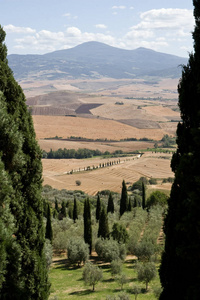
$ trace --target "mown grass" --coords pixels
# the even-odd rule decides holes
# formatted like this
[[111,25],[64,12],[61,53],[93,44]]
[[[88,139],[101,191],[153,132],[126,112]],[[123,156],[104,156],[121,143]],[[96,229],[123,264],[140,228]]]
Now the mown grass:
[[119,283],[111,275],[110,268],[110,264],[100,264],[99,262],[95,262],[102,268],[103,272],[103,280],[96,285],[94,293],[92,290],[92,287],[84,285],[82,278],[83,267],[80,268],[76,267],[74,268],[68,265],[67,259],[63,258],[59,258],[54,260],[54,262],[52,266],[49,274],[51,285],[51,289],[50,300],[53,299],[63,300],[68,299],[79,299],[83,300],[88,299],[106,299],[107,296],[117,296],[120,292],[124,292],[128,294],[129,299],[135,299],[135,295],[132,292],[132,286],[136,285],[141,287],[141,293],[138,295],[137,300],[155,300],[156,298],[154,295],[153,288],[159,285],[159,275],[149,284],[149,289],[147,293],[145,290],[145,284],[137,281],[137,274],[135,268],[135,260],[133,259],[126,260],[126,261],[123,265],[122,273],[126,274],[127,282],[124,286],[122,291]]

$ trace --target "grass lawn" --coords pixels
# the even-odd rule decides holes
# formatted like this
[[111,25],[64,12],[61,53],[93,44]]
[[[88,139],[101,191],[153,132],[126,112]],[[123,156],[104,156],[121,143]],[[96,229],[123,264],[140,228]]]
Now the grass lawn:
[[[89,299],[106,299],[107,296],[117,296],[121,292],[121,288],[117,280],[112,278],[110,270],[110,264],[99,264],[103,271],[103,280],[95,285],[95,292],[92,291],[92,287],[84,285],[84,281],[82,279],[82,275],[83,267],[79,268],[77,267],[73,268],[68,265],[68,261],[63,257],[61,258],[55,258],[49,274],[51,285],[51,290],[50,299],[62,300],[69,299],[82,299],[80,300]],[[135,263],[134,259],[128,257],[128,258],[123,265],[122,273],[126,274],[127,278],[127,282],[124,286],[122,291],[127,293],[129,295],[129,299],[135,299],[135,295],[131,293],[131,289],[133,285],[141,286],[141,293],[138,295],[137,300],[154,300],[156,299],[153,292],[153,287],[159,285],[159,275],[150,283],[148,292],[145,291],[145,283],[138,282],[137,277],[136,271],[134,267]]]

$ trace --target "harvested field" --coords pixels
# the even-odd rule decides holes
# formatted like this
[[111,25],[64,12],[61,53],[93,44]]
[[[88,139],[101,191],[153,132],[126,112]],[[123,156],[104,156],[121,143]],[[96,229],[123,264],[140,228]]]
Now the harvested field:
[[33,116],[34,125],[36,133],[37,139],[51,138],[52,137],[58,136],[63,138],[67,138],[71,136],[87,138],[93,139],[97,139],[118,140],[128,138],[136,138],[138,139],[146,137],[150,139],[156,140],[160,140],[164,134],[168,134],[168,130],[158,129],[140,129],[124,124],[111,120],[87,119],[87,118],[55,116]]
[[[89,194],[90,195],[94,195],[101,190],[108,189],[117,192],[121,191],[122,180],[132,183],[138,180],[141,176],[157,178],[165,178],[174,176],[170,168],[170,162],[171,154],[162,154],[149,152],[144,154],[141,158],[136,158],[136,156],[121,158],[120,163],[112,165],[108,167],[100,168],[88,171],[82,171],[90,165],[91,169],[94,165],[96,167],[108,161],[107,159],[102,159],[72,160],[57,160],[43,159],[43,172],[44,184],[48,184],[57,189],[66,189],[71,190],[80,189]],[[81,187],[76,186],[76,180],[81,180]],[[73,169],[73,174],[66,174],[69,172]],[[118,161],[114,158],[109,160],[110,161]]]
[[138,150],[140,150],[153,147],[153,143],[149,142],[138,141],[124,142],[98,142],[76,141],[68,141],[52,139],[53,140],[47,140],[41,139],[40,141],[39,139],[39,144],[42,150],[44,150],[48,152],[51,148],[54,151],[60,149],[58,148],[65,149],[63,148],[70,149],[74,149],[76,150],[84,148],[92,150],[96,150],[97,149],[101,151],[102,152],[108,151],[111,153],[115,152],[117,150],[121,150],[125,152],[130,152]]

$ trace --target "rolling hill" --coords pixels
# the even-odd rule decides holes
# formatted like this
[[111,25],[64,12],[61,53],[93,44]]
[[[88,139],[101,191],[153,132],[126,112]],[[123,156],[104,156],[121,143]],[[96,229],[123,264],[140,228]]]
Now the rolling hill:
[[113,47],[97,42],[87,42],[70,49],[61,50],[41,55],[17,55],[13,54],[8,56],[9,65],[13,71],[16,79],[21,80],[25,79],[38,80],[79,79],[98,79],[103,77],[119,79],[128,79],[143,78],[147,76],[164,77],[176,78],[180,77],[181,71],[180,65],[186,64],[188,59],[159,52],[144,48],[140,48],[133,50],[126,50]]

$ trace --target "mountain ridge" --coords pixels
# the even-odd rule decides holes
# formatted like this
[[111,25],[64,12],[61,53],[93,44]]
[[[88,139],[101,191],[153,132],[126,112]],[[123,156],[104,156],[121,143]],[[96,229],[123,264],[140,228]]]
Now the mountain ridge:
[[13,54],[8,56],[9,65],[13,71],[16,79],[21,80],[26,78],[39,79],[41,80],[46,79],[54,80],[59,79],[75,79],[80,78],[97,79],[105,77],[118,79],[139,78],[147,76],[153,76],[177,78],[181,76],[181,70],[178,66],[183,65],[187,63],[187,58],[179,57],[177,56],[156,51],[142,47],[132,50],[128,50],[114,47],[100,42],[87,42],[69,49],[59,50],[41,55],[27,54],[29,55],[19,55]]

